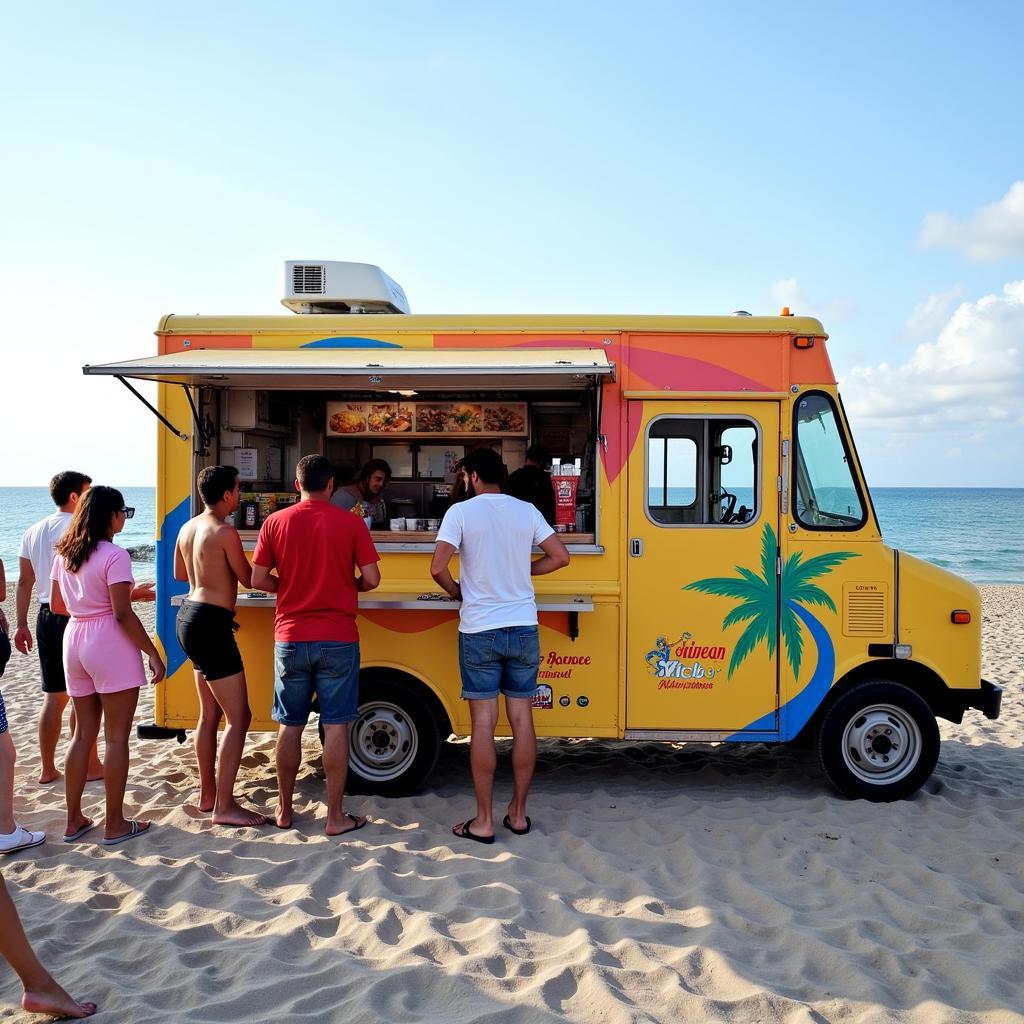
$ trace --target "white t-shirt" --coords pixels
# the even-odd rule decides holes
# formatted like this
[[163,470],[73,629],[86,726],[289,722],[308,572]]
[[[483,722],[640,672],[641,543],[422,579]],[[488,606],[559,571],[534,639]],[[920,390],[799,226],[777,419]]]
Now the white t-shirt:
[[30,560],[35,575],[37,600],[41,603],[48,603],[50,599],[50,576],[55,544],[60,540],[72,518],[72,513],[59,510],[30,527],[23,535],[19,556]]
[[537,625],[535,596],[530,573],[532,548],[544,541],[554,532],[534,505],[506,495],[487,493],[452,505],[446,513],[437,535],[437,541],[450,543],[460,554],[460,583],[463,599],[460,610],[460,632],[475,633],[504,627]]

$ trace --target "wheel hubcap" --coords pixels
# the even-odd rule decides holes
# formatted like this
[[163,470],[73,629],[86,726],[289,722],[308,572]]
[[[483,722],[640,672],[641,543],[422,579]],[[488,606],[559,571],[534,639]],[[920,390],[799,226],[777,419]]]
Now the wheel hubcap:
[[400,707],[385,701],[360,706],[358,719],[353,723],[350,739],[350,764],[362,777],[378,781],[386,781],[399,777],[411,764],[418,750],[418,735],[414,724]]
[[894,705],[878,704],[865,708],[847,724],[843,737],[843,757],[847,768],[860,779],[873,785],[887,785],[900,781],[912,771],[920,759],[922,748],[922,737],[916,721],[907,711]]

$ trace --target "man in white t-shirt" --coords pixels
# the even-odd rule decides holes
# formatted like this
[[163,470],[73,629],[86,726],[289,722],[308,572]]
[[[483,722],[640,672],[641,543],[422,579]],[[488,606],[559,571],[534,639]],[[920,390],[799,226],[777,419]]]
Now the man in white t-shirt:
[[[544,575],[569,565],[569,553],[539,511],[531,504],[501,493],[506,468],[498,454],[490,449],[478,449],[467,454],[461,471],[469,500],[452,505],[442,521],[431,566],[432,578],[452,597],[460,601],[459,654],[463,698],[470,701],[472,729],[470,755],[477,805],[476,816],[453,827],[453,835],[486,844],[494,843],[493,786],[496,764],[495,728],[498,720],[498,694],[503,694],[513,737],[514,792],[502,825],[517,835],[528,833],[532,823],[526,815],[526,801],[536,762],[536,741],[532,713],[540,659],[537,611],[531,576]],[[448,565],[457,552],[460,558],[460,581],[453,580]],[[543,557],[531,562],[534,545],[541,547]]]
[[[73,471],[63,471],[50,480],[50,494],[58,510],[36,523],[25,532],[21,542],[16,603],[17,627],[13,642],[18,651],[27,656],[33,645],[33,637],[28,625],[28,614],[34,587],[39,605],[36,622],[36,644],[40,663],[43,703],[38,725],[38,735],[41,759],[39,782],[44,785],[61,777],[55,763],[55,753],[61,730],[64,711],[68,703],[63,662],[63,635],[69,619],[50,610],[50,576],[55,546],[66,530],[81,497],[88,489],[92,481],[87,475]],[[102,768],[94,747],[87,774],[88,780],[102,778]]]

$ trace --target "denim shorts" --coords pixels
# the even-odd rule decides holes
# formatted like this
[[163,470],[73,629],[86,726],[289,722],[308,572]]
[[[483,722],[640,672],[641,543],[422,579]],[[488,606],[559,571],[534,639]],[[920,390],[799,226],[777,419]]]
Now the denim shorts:
[[531,698],[538,692],[537,679],[540,662],[538,626],[511,626],[474,633],[459,633],[459,655],[462,685],[462,698],[471,700],[496,698],[499,692],[507,697]]
[[280,724],[291,726],[307,725],[314,693],[318,701],[320,722],[325,725],[350,723],[358,718],[358,699],[360,660],[359,644],[354,642],[275,642],[275,686],[272,719]]

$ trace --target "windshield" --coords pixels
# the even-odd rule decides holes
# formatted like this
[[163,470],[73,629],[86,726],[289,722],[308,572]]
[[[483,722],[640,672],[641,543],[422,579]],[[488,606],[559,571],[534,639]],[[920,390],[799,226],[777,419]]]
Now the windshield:
[[865,522],[864,507],[849,460],[849,453],[832,400],[822,393],[804,396],[797,404],[796,425],[795,517],[803,526],[821,529],[857,529]]

